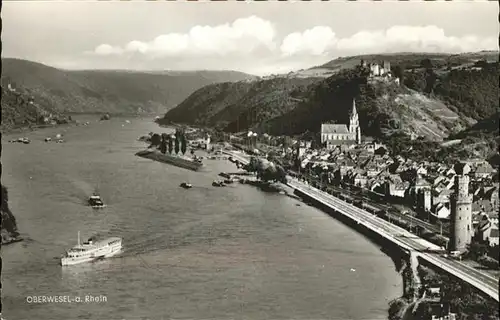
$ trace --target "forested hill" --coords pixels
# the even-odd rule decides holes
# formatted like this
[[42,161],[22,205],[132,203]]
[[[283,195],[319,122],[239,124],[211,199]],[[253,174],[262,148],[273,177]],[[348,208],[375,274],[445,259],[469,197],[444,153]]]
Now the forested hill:
[[[60,112],[144,113],[163,113],[178,104],[199,88],[214,83],[238,81],[254,77],[244,73],[229,71],[190,71],[160,72],[102,71],[97,70],[79,71],[62,70],[27,60],[4,58],[2,62],[2,75],[1,82],[3,88],[11,87],[33,98],[34,102]],[[11,114],[5,114],[8,120]]]
[[[321,122],[347,123],[352,101],[356,99],[363,134],[384,137],[399,131],[423,137],[430,140],[440,141],[450,135],[464,130],[476,122],[493,114],[498,108],[498,55],[494,61],[491,51],[461,55],[425,54],[396,54],[352,57],[337,59],[322,66],[285,75],[278,75],[264,79],[238,83],[206,86],[200,89],[164,116],[163,123],[170,121],[219,127],[231,133],[250,129],[275,134],[299,134],[306,131],[318,132]],[[380,63],[386,59],[391,61],[393,75],[400,78],[399,86],[393,78],[389,81],[369,77],[369,71],[360,67],[361,60]]]

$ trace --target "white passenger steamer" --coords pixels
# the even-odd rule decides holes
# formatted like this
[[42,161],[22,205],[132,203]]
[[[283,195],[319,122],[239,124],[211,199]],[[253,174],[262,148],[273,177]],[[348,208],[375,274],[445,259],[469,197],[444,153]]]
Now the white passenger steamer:
[[61,266],[73,265],[86,262],[93,262],[91,261],[107,258],[116,255],[122,250],[122,239],[118,237],[113,237],[94,242],[92,238],[80,244],[80,234],[78,231],[78,244],[66,252],[61,259]]

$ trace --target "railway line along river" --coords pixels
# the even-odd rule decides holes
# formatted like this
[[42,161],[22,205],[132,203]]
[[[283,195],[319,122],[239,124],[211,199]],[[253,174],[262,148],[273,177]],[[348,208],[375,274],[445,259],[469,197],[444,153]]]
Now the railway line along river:
[[[131,119],[119,118],[98,122],[95,117],[89,126],[44,129],[26,134],[32,144],[7,143],[18,135],[3,135],[2,181],[9,189],[9,205],[17,220],[20,233],[27,240],[2,247],[2,270],[3,318],[16,320],[131,319],[361,319],[366,320],[387,319],[388,302],[402,294],[402,280],[391,259],[369,240],[318,210],[306,205],[297,206],[298,201],[282,195],[264,193],[252,187],[238,184],[216,189],[210,185],[220,171],[231,171],[235,167],[227,161],[206,160],[207,172],[194,172],[134,156],[145,145],[136,138],[150,131],[162,131],[149,119]],[[118,236],[123,238],[124,250],[121,255],[95,263],[64,267],[58,266],[60,254],[77,242],[77,231],[83,236]],[[86,200],[96,189],[109,206],[101,211],[86,207]],[[82,297],[82,301],[38,301],[32,297],[47,296]],[[62,133],[65,143],[45,143],[43,138]],[[178,187],[182,181],[192,182],[194,188],[187,190]],[[85,302],[85,297],[95,298]]]

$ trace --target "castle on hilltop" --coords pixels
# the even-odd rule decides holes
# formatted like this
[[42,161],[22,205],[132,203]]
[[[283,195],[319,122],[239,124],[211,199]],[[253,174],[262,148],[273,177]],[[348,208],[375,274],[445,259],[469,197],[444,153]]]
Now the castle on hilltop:
[[384,61],[379,64],[379,63],[372,62],[374,63],[367,63],[365,60],[361,60],[361,61],[360,65],[364,68],[368,68],[370,71],[370,76],[377,77],[381,77],[385,76],[390,77],[392,76],[390,62],[388,61]]
[[400,78],[394,78],[391,69],[391,65],[389,61],[383,61],[379,63],[374,62],[370,63],[366,62],[365,60],[361,60],[360,65],[362,68],[369,69],[370,73],[370,78],[388,81],[394,81],[398,86],[400,82]]
[[361,131],[359,123],[359,117],[356,108],[355,100],[353,100],[352,108],[350,114],[349,127],[345,124],[329,124],[323,123],[321,126],[321,142],[327,149],[331,149],[339,145],[346,145],[361,144]]

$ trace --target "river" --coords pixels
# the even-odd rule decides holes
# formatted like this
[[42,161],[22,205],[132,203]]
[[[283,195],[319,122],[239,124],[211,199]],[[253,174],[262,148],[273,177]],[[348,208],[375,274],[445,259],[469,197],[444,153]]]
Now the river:
[[[23,135],[4,135],[2,143],[3,182],[9,189],[9,203],[25,241],[2,247],[2,271],[3,317],[8,320],[141,319],[357,319],[387,319],[388,302],[402,294],[402,281],[391,260],[366,238],[314,208],[282,195],[264,193],[253,187],[237,184],[222,188],[213,188],[211,183],[220,171],[231,171],[237,169],[228,161],[206,160],[207,171],[193,172],[134,156],[145,145],[135,139],[151,131],[161,131],[150,119],[120,118],[99,122],[96,117],[80,116],[80,120],[91,120],[91,125],[44,129],[23,134],[33,141],[27,145],[6,142]],[[124,240],[124,252],[116,257],[96,263],[64,267],[58,265],[60,255],[76,243],[79,230],[83,239],[92,236],[121,236]],[[56,296],[82,297],[81,303],[31,303],[32,296]],[[105,210],[93,210],[86,206],[86,199],[97,189],[108,206]],[[66,143],[45,143],[43,139],[61,132]],[[178,187],[184,180],[195,186],[187,190]],[[86,297],[102,297],[100,302],[83,302]]]

